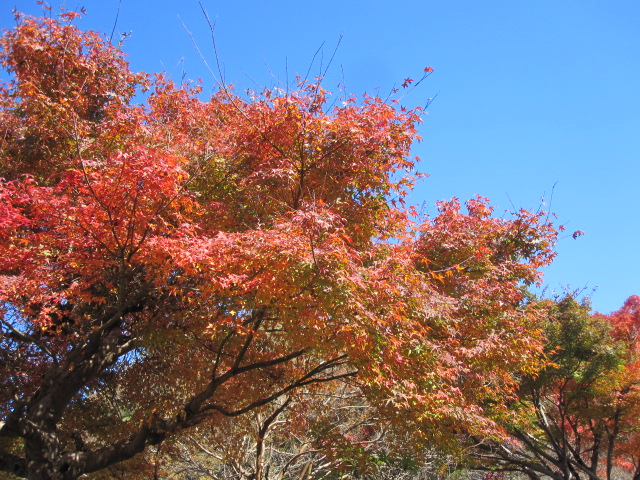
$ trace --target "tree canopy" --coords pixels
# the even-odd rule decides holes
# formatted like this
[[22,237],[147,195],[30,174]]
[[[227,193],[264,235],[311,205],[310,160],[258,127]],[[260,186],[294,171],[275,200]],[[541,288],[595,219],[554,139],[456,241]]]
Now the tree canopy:
[[1,37],[0,61],[8,75],[0,85],[0,411],[0,471],[31,479],[71,479],[112,466],[199,425],[215,431],[242,415],[284,399],[312,402],[314,390],[342,380],[360,391],[392,429],[415,428],[414,446],[454,444],[460,431],[484,437],[503,434],[501,421],[516,395],[519,375],[540,370],[543,345],[538,322],[545,313],[534,303],[523,302],[523,286],[540,281],[540,268],[552,260],[555,232],[544,212],[518,211],[504,218],[494,216],[487,200],[477,196],[462,207],[457,199],[440,203],[434,218],[419,218],[405,197],[418,177],[410,150],[422,110],[403,108],[393,101],[370,96],[352,97],[334,107],[320,80],[298,79],[295,87],[240,95],[224,84],[205,100],[198,84],[176,84],[164,76],[131,72],[121,50],[93,32],[83,32],[73,25],[74,12],[65,12],[57,18],[17,17],[17,25]]

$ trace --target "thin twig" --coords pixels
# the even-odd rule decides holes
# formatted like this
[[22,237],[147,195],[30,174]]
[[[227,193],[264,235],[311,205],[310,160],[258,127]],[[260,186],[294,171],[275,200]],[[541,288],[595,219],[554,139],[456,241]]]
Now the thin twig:
[[118,22],[121,5],[122,0],[119,0],[117,9],[116,16],[112,30],[109,39],[109,44],[112,44],[113,36]]

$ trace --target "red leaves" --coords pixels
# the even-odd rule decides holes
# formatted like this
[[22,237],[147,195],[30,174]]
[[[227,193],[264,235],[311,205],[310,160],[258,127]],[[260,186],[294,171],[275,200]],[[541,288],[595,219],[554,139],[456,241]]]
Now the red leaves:
[[[19,15],[17,28],[4,34],[0,42],[0,62],[16,79],[3,97],[4,110],[0,125],[10,131],[13,139],[0,145],[0,165],[3,174],[14,178],[23,172],[45,178],[65,170],[79,149],[87,148],[87,139],[98,135],[97,123],[106,124],[128,110],[128,103],[138,89],[145,86],[145,76],[131,74],[121,52],[108,44],[95,32],[82,32],[68,22],[78,15],[75,11],[61,14],[64,23],[52,18],[38,19]],[[86,141],[79,145],[81,137]]]
[[57,16],[63,21],[67,22],[71,22],[77,18],[81,17],[82,16],[80,15],[85,13],[84,8],[80,11],[82,12],[70,11],[64,11]]
[[640,354],[640,296],[634,295],[626,300],[621,308],[606,317],[613,327],[613,334],[620,340],[627,342],[630,347],[637,350],[637,353]]

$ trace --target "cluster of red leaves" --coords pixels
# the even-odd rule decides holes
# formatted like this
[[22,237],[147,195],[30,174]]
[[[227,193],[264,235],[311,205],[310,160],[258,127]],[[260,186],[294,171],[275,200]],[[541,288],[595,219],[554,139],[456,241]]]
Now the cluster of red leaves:
[[620,309],[607,316],[602,316],[611,326],[611,334],[620,349],[622,360],[622,367],[610,377],[609,390],[605,392],[612,413],[606,420],[607,431],[611,432],[615,446],[613,461],[619,466],[636,476],[640,475],[640,432],[638,426],[638,418],[640,418],[640,296],[634,295],[626,300]]
[[[3,154],[1,159],[3,175],[14,177],[20,173],[32,174],[36,172],[42,178],[62,170],[65,164],[78,159],[78,148],[86,148],[91,138],[101,134],[105,123],[117,121],[117,112],[124,111],[138,88],[145,85],[147,81],[144,75],[130,73],[122,52],[107,43],[96,32],[87,32],[79,35],[76,27],[66,22],[60,22],[54,18],[35,19],[21,16],[19,28],[7,31],[0,41],[0,60],[3,67],[13,75],[12,82],[2,85],[2,125],[4,133],[1,146]],[[78,145],[80,139],[84,140],[83,145]]]

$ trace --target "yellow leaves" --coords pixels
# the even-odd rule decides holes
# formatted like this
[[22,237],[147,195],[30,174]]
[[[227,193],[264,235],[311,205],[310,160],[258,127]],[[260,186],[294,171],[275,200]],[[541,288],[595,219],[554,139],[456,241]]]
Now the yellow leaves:
[[430,274],[431,278],[432,278],[441,282],[444,283],[445,279],[445,277],[443,274],[435,272],[431,272]]

